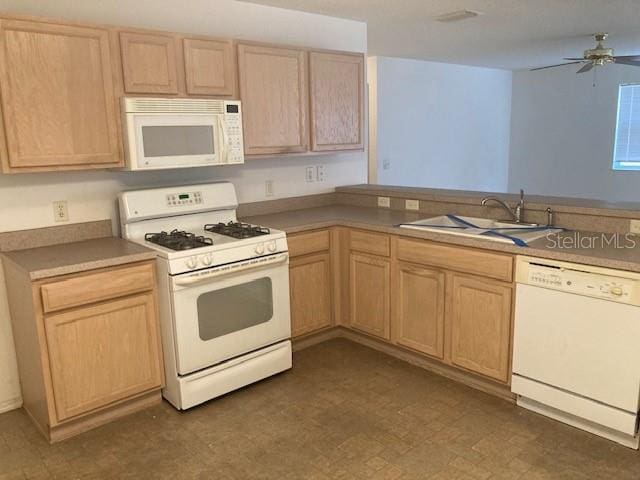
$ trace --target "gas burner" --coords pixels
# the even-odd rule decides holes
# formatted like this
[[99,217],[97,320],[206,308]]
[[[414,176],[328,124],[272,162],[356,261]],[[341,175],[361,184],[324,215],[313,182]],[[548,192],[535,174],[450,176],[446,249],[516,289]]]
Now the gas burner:
[[160,233],[149,233],[145,234],[145,240],[158,245],[174,250],[186,250],[213,245],[213,240],[202,236],[196,236],[195,234],[175,229],[168,233],[162,230]]
[[245,223],[236,222],[222,223],[223,222],[215,224],[208,224],[203,228],[207,231],[239,239],[255,237],[270,234],[270,229]]

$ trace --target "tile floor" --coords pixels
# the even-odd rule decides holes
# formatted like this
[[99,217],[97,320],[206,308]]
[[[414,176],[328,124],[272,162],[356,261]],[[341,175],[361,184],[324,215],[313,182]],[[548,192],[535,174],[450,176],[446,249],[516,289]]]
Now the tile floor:
[[48,478],[223,479],[586,479],[639,480],[640,476],[640,453],[536,415],[373,350],[339,338],[295,353],[293,370],[180,414],[166,403],[56,445],[48,446],[21,410],[0,415],[0,479]]

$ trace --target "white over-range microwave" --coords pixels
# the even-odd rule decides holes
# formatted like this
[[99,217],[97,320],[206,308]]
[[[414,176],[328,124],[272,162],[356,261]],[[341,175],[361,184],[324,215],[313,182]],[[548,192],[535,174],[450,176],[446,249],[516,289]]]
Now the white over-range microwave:
[[241,102],[229,100],[166,98],[125,97],[122,101],[122,107],[126,165],[126,170],[150,170],[235,164],[244,164]]

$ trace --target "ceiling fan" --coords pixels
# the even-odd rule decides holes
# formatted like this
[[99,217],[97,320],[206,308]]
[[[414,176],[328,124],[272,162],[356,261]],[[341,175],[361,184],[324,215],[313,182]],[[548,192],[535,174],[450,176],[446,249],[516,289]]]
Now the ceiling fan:
[[597,44],[594,49],[585,50],[583,58],[564,58],[571,62],[530,69],[534,71],[540,70],[568,65],[585,63],[576,73],[580,74],[590,71],[596,66],[602,66],[613,63],[636,66],[640,67],[640,55],[622,56],[615,56],[612,48],[605,47],[603,43],[609,35],[606,33],[598,33],[594,35]]

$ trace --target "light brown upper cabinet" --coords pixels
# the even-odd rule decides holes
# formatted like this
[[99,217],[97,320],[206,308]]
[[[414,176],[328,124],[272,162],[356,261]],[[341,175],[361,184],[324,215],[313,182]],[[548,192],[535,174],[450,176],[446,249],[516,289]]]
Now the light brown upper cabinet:
[[176,44],[175,37],[170,34],[166,35],[128,32],[119,33],[121,51],[125,93],[178,94],[178,84],[176,50]]
[[439,270],[398,262],[394,298],[396,305],[394,316],[396,343],[433,356],[442,359],[444,354],[445,296],[445,273]]
[[6,148],[2,148],[2,166],[5,173],[49,170],[116,167],[122,165],[117,118],[117,107],[112,76],[109,34],[106,29],[81,27],[41,22],[0,19],[0,83]]
[[354,150],[363,149],[364,144],[363,135],[364,113],[364,57],[360,54],[346,54],[311,52],[310,61],[311,147],[313,151]]
[[240,97],[243,103],[244,138],[246,154],[279,154],[308,151],[308,135],[307,112],[308,108],[306,52],[302,50],[289,48],[279,48],[249,44],[238,44],[238,54]]
[[483,279],[453,274],[452,283],[452,292],[449,319],[451,330],[451,360],[453,364],[506,383],[509,378],[509,367],[511,335],[511,308],[512,290],[511,286],[487,279]]
[[187,95],[208,95],[231,96],[235,95],[236,75],[236,59],[232,41],[185,38],[183,42]]

